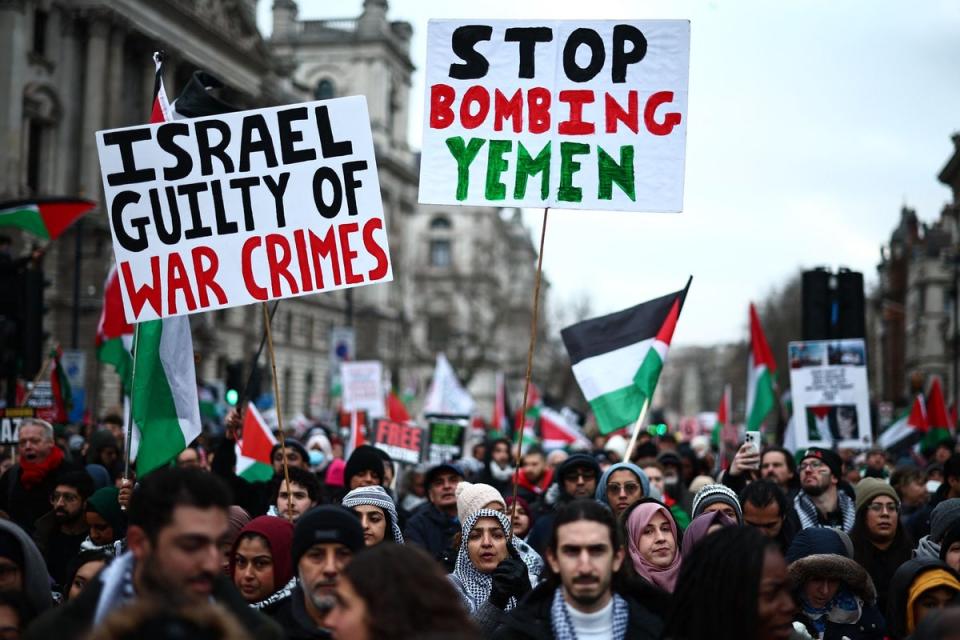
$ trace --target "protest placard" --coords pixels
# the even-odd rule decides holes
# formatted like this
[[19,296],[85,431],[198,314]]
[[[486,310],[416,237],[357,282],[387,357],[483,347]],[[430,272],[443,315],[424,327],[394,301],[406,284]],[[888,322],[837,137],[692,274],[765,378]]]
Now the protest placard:
[[392,280],[392,271],[366,101],[362,96],[334,99],[97,132],[97,142],[108,214],[126,318],[130,323]]
[[635,211],[681,211],[683,194],[690,38],[690,22],[685,20],[593,21],[431,20],[428,25],[425,100],[419,198],[421,203],[543,207]]
[[347,412],[365,411],[370,418],[380,418],[386,415],[384,398],[383,375],[382,363],[378,361],[341,362],[342,404],[343,410]]
[[424,441],[423,436],[424,428],[412,422],[400,422],[392,420],[381,419],[374,422],[372,440],[374,446],[388,453],[394,461],[410,464],[419,464],[422,458]]
[[32,407],[13,407],[9,408],[0,408],[0,445],[18,444],[19,428],[24,419],[31,418],[36,416],[36,410]]
[[424,461],[431,465],[450,461],[462,457],[467,431],[470,425],[469,417],[463,416],[433,416],[427,415],[427,442]]
[[788,351],[796,443],[798,449],[813,446],[861,449],[868,447],[872,442],[865,341],[861,339],[789,342]]

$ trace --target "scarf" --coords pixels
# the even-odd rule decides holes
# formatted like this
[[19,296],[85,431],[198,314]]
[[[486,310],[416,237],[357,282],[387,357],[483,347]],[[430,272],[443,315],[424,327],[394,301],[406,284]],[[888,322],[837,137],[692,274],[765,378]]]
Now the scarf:
[[811,621],[819,634],[823,635],[828,621],[838,624],[854,624],[860,619],[862,608],[862,600],[850,593],[845,587],[841,587],[830,601],[822,608],[815,607],[806,600],[805,596],[801,593],[799,597],[803,612]]
[[343,507],[352,508],[359,505],[370,505],[381,509],[389,519],[393,538],[397,544],[404,544],[404,539],[398,523],[398,515],[394,501],[381,486],[367,486],[353,489],[343,498],[342,503]]
[[[471,614],[475,613],[489,597],[492,589],[492,579],[490,575],[481,572],[476,569],[469,557],[468,550],[468,542],[469,534],[480,518],[489,517],[496,518],[501,525],[507,537],[508,545],[511,536],[509,520],[506,515],[498,511],[487,509],[481,509],[469,516],[462,526],[462,540],[457,557],[453,574],[453,578],[462,588],[465,600]],[[504,610],[510,610],[516,606],[516,599],[511,596]]]
[[[577,636],[568,612],[562,593],[562,588],[557,588],[554,594],[551,606],[551,625],[554,636],[557,640],[576,640]],[[612,640],[621,640],[625,638],[629,615],[627,603],[619,594],[613,593],[613,625]]]
[[50,473],[60,466],[64,458],[62,450],[55,445],[48,456],[44,459],[38,462],[30,462],[26,460],[21,456],[19,461],[20,469],[20,482],[25,489],[30,490],[39,485],[47,476]]
[[[821,527],[819,512],[812,499],[801,490],[794,499],[794,506],[800,521],[802,529],[814,527]],[[853,500],[843,492],[838,490],[838,507],[841,513],[843,524],[843,531],[849,533],[854,526],[856,514],[855,504]]]
[[531,587],[535,587],[539,583],[544,567],[544,562],[539,553],[532,548],[529,544],[513,535],[511,541],[520,558],[527,567]]
[[[674,519],[664,506],[658,503],[649,502],[637,505],[630,513],[626,524],[627,534],[627,549],[635,570],[637,574],[656,586],[672,594],[677,581],[681,564],[681,554],[676,544],[678,537],[676,525]],[[644,530],[656,514],[663,514],[670,526],[674,542],[674,555],[670,563],[666,568],[655,565],[644,558],[639,549],[637,544]]]
[[117,558],[104,569],[99,574],[103,587],[95,610],[94,627],[100,624],[106,616],[124,604],[136,598],[133,583],[133,571],[135,560],[132,552],[127,552]]
[[737,526],[737,522],[719,511],[708,512],[703,513],[692,520],[684,532],[681,548],[681,556],[684,560],[691,555],[695,547],[709,535],[709,529],[715,525],[720,525],[724,527]]
[[501,468],[496,462],[491,461],[489,465],[490,475],[499,482],[503,482],[512,481],[515,470],[515,468],[509,465],[503,468]]
[[248,605],[252,608],[257,609],[264,609],[273,605],[291,596],[295,587],[297,586],[297,579],[295,575],[281,588],[264,600]]
[[95,551],[102,552],[112,557],[117,557],[126,552],[126,539],[122,538],[113,542],[102,545],[96,545],[89,536],[81,543],[80,551]]

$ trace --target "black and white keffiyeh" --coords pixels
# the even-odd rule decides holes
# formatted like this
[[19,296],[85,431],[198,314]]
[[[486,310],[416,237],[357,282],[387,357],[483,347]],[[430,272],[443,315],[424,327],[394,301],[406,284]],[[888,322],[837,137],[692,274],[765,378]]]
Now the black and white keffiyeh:
[[[551,606],[551,625],[554,636],[557,640],[576,640],[577,636],[562,594],[562,589],[558,587],[555,591]],[[612,640],[624,640],[626,632],[629,616],[628,604],[620,595],[613,593],[613,611]]]
[[[812,499],[801,490],[794,499],[794,506],[802,528],[821,527],[818,510]],[[843,491],[837,491],[838,507],[841,513],[843,524],[843,531],[849,533],[854,527],[856,515],[856,509],[854,501]]]
[[[480,509],[473,514],[463,523],[461,528],[462,540],[451,579],[459,587],[470,612],[475,613],[489,597],[492,589],[492,579],[490,575],[481,572],[475,568],[469,557],[468,548],[468,536],[479,519],[485,517],[495,518],[501,525],[509,541],[511,534],[509,518],[502,512],[489,509]],[[504,610],[509,610],[516,606],[516,599],[511,596]]]
[[359,505],[370,505],[380,508],[389,517],[393,539],[398,544],[404,544],[403,536],[398,523],[398,515],[394,501],[381,486],[367,486],[353,489],[343,498],[342,503],[343,507],[352,508]]

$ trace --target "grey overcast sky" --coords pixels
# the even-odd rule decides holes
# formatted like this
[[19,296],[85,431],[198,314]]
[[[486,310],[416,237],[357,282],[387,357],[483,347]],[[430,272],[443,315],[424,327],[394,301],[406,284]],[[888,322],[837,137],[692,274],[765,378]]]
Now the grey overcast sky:
[[[673,344],[706,344],[745,338],[748,306],[798,270],[820,265],[845,266],[864,272],[869,288],[875,284],[880,245],[887,240],[904,204],[916,209],[922,221],[934,221],[950,198],[949,190],[935,178],[952,153],[951,135],[960,129],[960,6],[956,0],[776,0],[657,1],[653,0],[487,0],[478,3],[453,0],[392,0],[388,16],[413,24],[412,59],[418,70],[413,77],[410,142],[420,148],[426,27],[429,18],[690,19],[691,52],[684,211],[678,215],[551,210],[543,266],[552,286],[552,306],[590,295],[596,314],[613,311],[682,287],[689,273],[695,277]],[[299,0],[301,19],[356,17],[362,9],[362,0]],[[270,35],[270,0],[261,0],[257,15],[264,35]],[[529,210],[524,216],[537,242],[543,211]]]

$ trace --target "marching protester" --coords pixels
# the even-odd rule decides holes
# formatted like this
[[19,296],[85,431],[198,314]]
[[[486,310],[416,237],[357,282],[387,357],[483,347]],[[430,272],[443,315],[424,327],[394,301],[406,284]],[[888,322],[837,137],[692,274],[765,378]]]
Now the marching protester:
[[230,574],[240,594],[254,608],[271,616],[284,600],[290,598],[296,585],[292,565],[289,561],[293,537],[293,526],[289,520],[273,516],[259,516],[248,523],[241,529],[230,553]]
[[517,475],[518,494],[531,502],[538,501],[553,481],[554,471],[547,466],[544,452],[539,447],[532,447],[525,452],[521,461],[521,467]]
[[940,556],[941,544],[943,537],[948,529],[955,523],[960,522],[960,499],[952,498],[940,502],[931,511],[929,515],[929,522],[926,528],[929,532],[918,540],[914,555],[918,558],[936,559]]
[[319,482],[313,473],[298,467],[288,467],[289,484],[282,472],[273,478],[273,494],[268,514],[288,518],[294,523],[305,513],[319,503],[321,490]]
[[626,546],[628,557],[636,574],[651,584],[668,593],[673,593],[681,566],[681,559],[678,528],[672,516],[663,504],[655,501],[637,503],[624,512],[626,535]]
[[739,493],[739,501],[742,507],[744,524],[756,528],[767,537],[775,540],[785,554],[795,534],[794,514],[786,497],[778,485],[771,480],[761,479],[750,483]]
[[681,556],[685,559],[691,556],[695,547],[710,535],[724,528],[738,526],[736,520],[729,517],[721,511],[704,512],[693,520],[684,532],[680,549]]
[[955,453],[943,463],[943,480],[930,499],[929,506],[930,510],[928,517],[923,517],[924,514],[920,514],[913,520],[911,532],[915,539],[920,539],[928,534],[933,534],[933,514],[942,503],[960,499],[960,453]]
[[228,511],[228,517],[229,523],[227,535],[221,540],[220,545],[222,556],[224,574],[229,576],[232,557],[231,553],[235,542],[241,530],[251,519],[250,515],[242,508],[235,505],[231,505]]
[[456,487],[464,478],[462,470],[456,465],[447,463],[434,466],[427,471],[425,478],[429,503],[416,512],[407,522],[403,535],[406,541],[420,546],[452,570],[457,554],[452,548],[453,537],[460,529],[460,524],[457,519],[457,502]]
[[515,468],[511,464],[510,440],[506,438],[497,438],[488,443],[485,452],[484,465],[480,475],[480,482],[494,487],[502,494],[506,495],[511,490]]
[[344,482],[346,489],[351,490],[365,486],[382,486],[384,482],[385,468],[384,461],[378,449],[369,445],[361,445],[355,449],[347,460],[344,475]]
[[940,559],[955,571],[960,573],[960,520],[951,526],[944,535],[940,547]]
[[381,486],[367,486],[357,488],[347,493],[343,500],[342,505],[354,511],[360,519],[364,537],[364,544],[368,547],[376,546],[383,542],[394,542],[398,544],[404,544],[404,539],[398,521],[398,514],[393,500]]
[[918,625],[929,615],[948,606],[954,606],[960,591],[960,580],[957,573],[939,560],[915,559],[906,562],[897,569],[891,581],[886,621],[887,636],[895,640],[903,640],[912,636]]
[[67,565],[71,559],[79,550],[88,533],[88,527],[85,517],[87,500],[93,492],[93,482],[86,471],[75,471],[62,475],[50,496],[51,511],[37,520],[33,539],[45,560],[48,572],[58,584],[62,584]]
[[113,555],[120,555],[126,547],[127,514],[123,511],[119,502],[120,491],[115,487],[105,487],[94,492],[87,501],[84,517],[89,530],[89,535],[81,544],[81,548],[85,550],[101,550]]
[[64,601],[77,597],[102,569],[113,560],[114,556],[103,551],[95,550],[84,550],[75,555],[67,566],[63,583],[62,597]]
[[53,600],[49,576],[42,557],[36,546],[26,533],[16,524],[7,520],[0,519],[0,592],[10,592],[20,595],[30,610],[31,615],[38,615],[43,613],[53,605]]
[[694,497],[691,515],[694,520],[702,514],[717,511],[722,513],[739,524],[743,525],[743,511],[736,494],[727,486],[720,484],[708,484],[699,490]]
[[849,533],[853,528],[856,517],[856,506],[854,500],[844,492],[837,490],[842,473],[842,463],[838,454],[831,450],[812,447],[805,450],[797,468],[800,475],[801,490],[794,499],[794,509],[798,517],[801,528],[824,526],[840,528]]
[[[527,537],[527,543],[542,556],[549,541],[548,537],[553,529],[553,518],[557,509],[574,500],[584,498],[590,499],[595,496],[598,480],[601,474],[599,464],[593,456],[583,453],[576,453],[569,456],[557,469],[554,475],[555,488],[552,488],[545,500],[544,511],[538,514],[536,521]],[[551,503],[551,495],[555,492],[556,496]]]
[[661,463],[654,460],[649,460],[642,465],[642,469],[647,476],[651,487],[651,496],[659,499],[667,506],[674,518],[680,530],[684,530],[689,525],[690,521],[689,513],[682,508],[677,501],[666,492],[664,476],[665,468]]
[[620,462],[612,465],[604,471],[599,481],[595,495],[598,502],[608,505],[614,512],[615,517],[619,517],[627,508],[640,499],[650,495],[650,483],[645,473],[638,467],[632,463],[626,462]]
[[[506,498],[505,503],[506,512],[513,514],[512,525],[513,535],[519,539],[524,540],[534,525],[536,517],[536,513],[531,508],[529,504],[524,498],[517,496],[515,499],[511,496]],[[514,512],[513,505],[515,501],[517,506]]]

